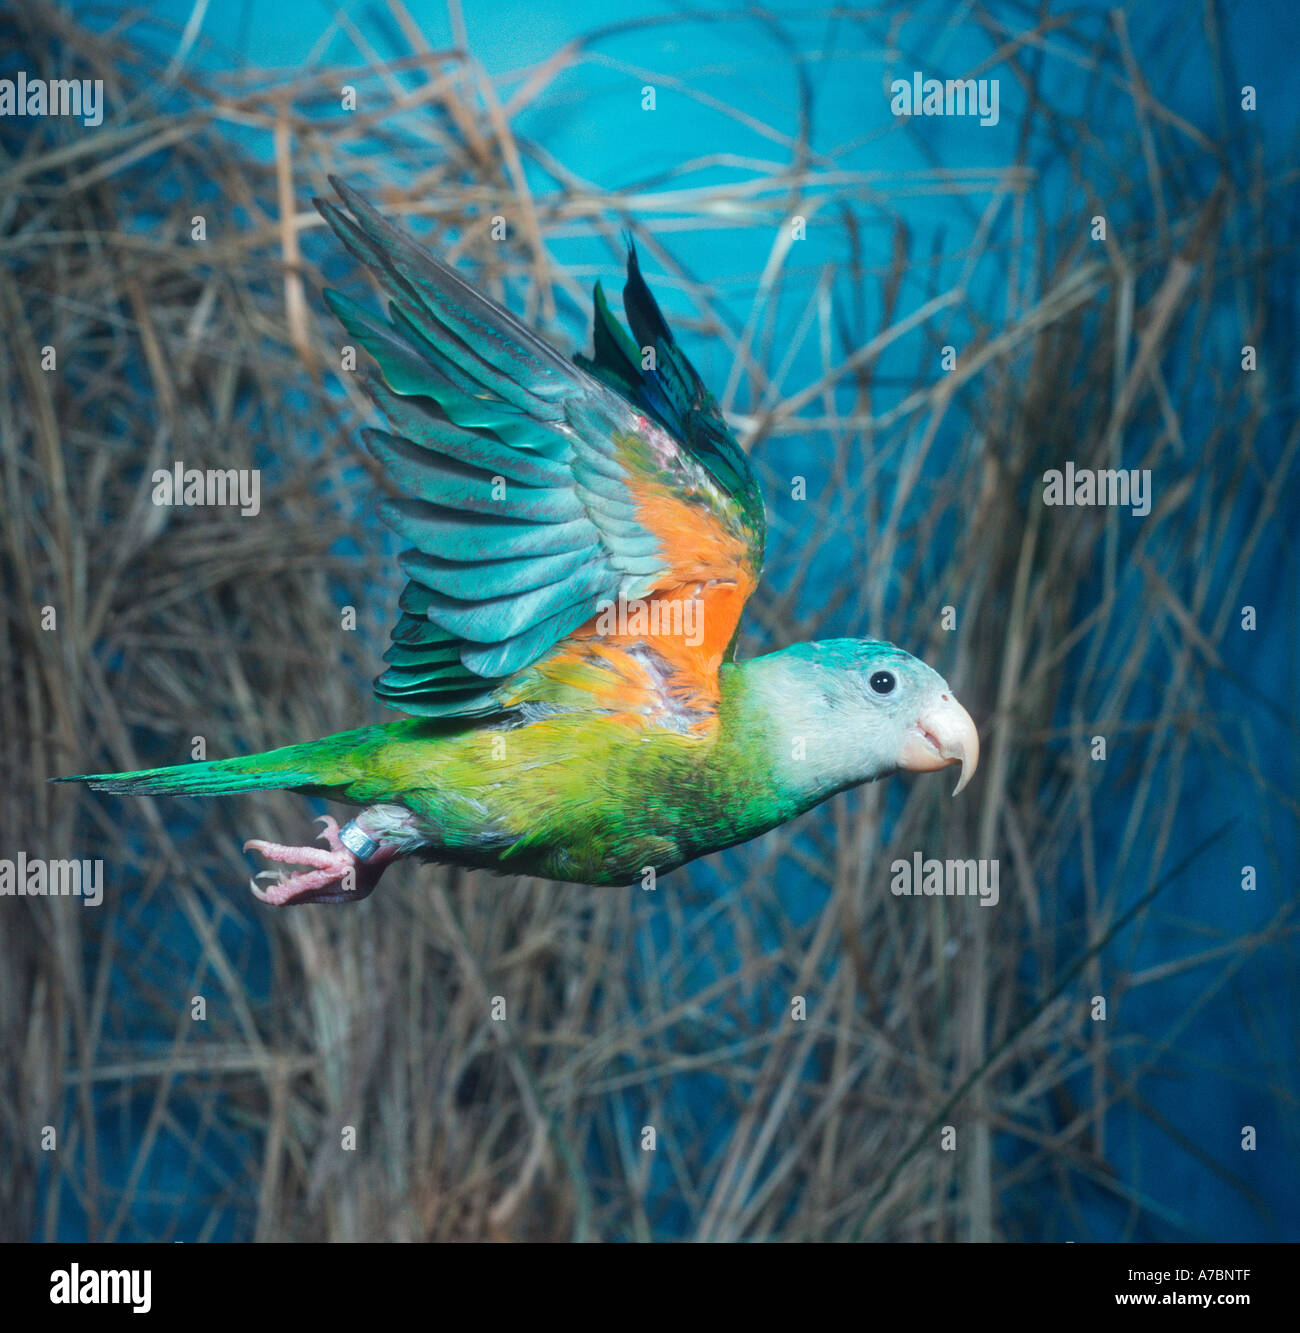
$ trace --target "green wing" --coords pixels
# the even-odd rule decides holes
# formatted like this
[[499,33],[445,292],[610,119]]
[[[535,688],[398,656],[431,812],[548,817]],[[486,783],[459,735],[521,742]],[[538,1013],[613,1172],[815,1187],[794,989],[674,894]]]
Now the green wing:
[[648,377],[625,358],[630,343],[598,295],[596,358],[589,370],[568,360],[389,222],[343,182],[331,181],[352,216],[326,200],[315,204],[348,249],[376,275],[389,302],[386,320],[334,291],[324,296],[346,329],[375,359],[381,375],[364,381],[392,431],[365,430],[364,441],[405,494],[380,505],[382,518],[412,545],[399,559],[408,578],[376,696],[404,712],[431,717],[493,712],[502,683],[534,662],[595,615],[600,604],[704,579],[752,588],[761,568],[764,529],[761,493],[744,457],[697,377],[674,343],[631,255],[629,317],[656,345],[659,370]]
[[628,236],[627,280],[623,290],[624,306],[634,336],[630,338],[609,307],[600,282],[595,287],[594,357],[576,356],[576,361],[655,419],[698,460],[743,512],[759,543],[757,561],[761,568],[765,520],[762,492],[748,459],[732,434],[714,398],[675,341],[655,299],[643,279],[633,240]]

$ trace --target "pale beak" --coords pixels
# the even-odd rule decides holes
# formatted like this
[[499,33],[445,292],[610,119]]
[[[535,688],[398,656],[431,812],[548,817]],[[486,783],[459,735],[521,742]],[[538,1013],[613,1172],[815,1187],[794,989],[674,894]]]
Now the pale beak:
[[899,768],[911,771],[935,771],[956,763],[961,765],[961,776],[953,792],[954,796],[962,791],[976,771],[979,758],[979,738],[974,722],[964,708],[946,693],[928,703],[907,732],[900,755]]

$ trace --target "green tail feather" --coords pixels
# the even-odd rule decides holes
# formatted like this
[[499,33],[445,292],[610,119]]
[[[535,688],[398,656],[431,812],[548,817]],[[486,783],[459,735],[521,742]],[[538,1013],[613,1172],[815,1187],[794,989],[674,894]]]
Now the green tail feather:
[[98,791],[138,795],[164,794],[217,795],[251,791],[292,789],[310,794],[325,794],[329,789],[345,784],[351,775],[339,772],[339,748],[316,742],[240,757],[120,773],[77,775],[50,779],[62,783],[83,783]]

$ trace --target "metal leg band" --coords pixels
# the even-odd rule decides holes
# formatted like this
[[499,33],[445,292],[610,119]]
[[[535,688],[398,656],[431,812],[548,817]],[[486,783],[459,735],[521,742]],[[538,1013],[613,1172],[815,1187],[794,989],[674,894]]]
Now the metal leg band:
[[351,820],[339,830],[339,841],[362,862],[368,861],[379,848],[379,843],[367,834],[355,820]]

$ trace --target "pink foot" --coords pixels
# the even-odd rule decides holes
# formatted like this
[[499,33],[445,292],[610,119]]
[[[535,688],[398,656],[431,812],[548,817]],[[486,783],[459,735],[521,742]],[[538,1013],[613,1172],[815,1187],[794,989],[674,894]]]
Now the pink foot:
[[327,814],[318,817],[313,821],[322,825],[322,832],[319,836],[327,842],[333,851],[346,851],[340,839],[340,827],[335,819]]
[[[312,867],[287,876],[283,871],[263,870],[250,881],[251,890],[259,900],[272,906],[295,905],[312,902],[335,903],[358,901],[369,895],[394,853],[380,847],[364,862],[340,842],[338,823],[329,815],[316,820],[323,825],[322,838],[329,844],[328,849],[311,846],[291,846],[255,839],[245,841],[244,850],[256,852],[275,863]],[[262,888],[257,881],[265,879],[274,881],[269,888]]]

